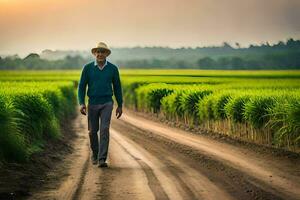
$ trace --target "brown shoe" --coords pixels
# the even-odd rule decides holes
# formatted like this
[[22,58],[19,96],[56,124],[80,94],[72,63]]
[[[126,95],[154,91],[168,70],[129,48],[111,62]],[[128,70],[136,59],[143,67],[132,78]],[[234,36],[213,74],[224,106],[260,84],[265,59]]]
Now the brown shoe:
[[99,165],[97,165],[101,168],[103,168],[108,167],[107,163],[103,161],[99,161]]
[[92,164],[95,165],[98,163],[98,159],[93,156],[92,157]]

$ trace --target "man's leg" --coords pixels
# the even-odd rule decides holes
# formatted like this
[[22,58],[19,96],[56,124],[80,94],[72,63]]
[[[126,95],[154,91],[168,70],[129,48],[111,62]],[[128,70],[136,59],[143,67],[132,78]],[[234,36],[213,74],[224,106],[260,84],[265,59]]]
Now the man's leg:
[[99,116],[100,118],[99,106],[93,105],[88,105],[88,126],[90,142],[90,148],[92,149],[93,155],[93,159],[97,160],[98,158],[99,147],[98,136],[97,131],[98,133],[99,127]]
[[100,112],[100,121],[101,119],[100,128],[100,146],[99,157],[99,161],[104,162],[106,161],[108,152],[109,142],[109,132],[111,117],[112,112],[113,108],[113,102],[108,102],[107,104],[106,102]]

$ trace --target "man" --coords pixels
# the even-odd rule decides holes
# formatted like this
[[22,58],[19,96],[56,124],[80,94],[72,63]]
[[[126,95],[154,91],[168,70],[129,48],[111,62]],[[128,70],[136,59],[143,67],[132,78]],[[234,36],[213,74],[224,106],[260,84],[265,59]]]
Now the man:
[[[84,115],[86,115],[86,107],[85,102],[86,86],[88,85],[87,97],[89,97],[87,110],[88,116],[88,126],[90,142],[90,146],[93,153],[92,158],[93,164],[97,164],[99,159],[99,167],[107,167],[106,161],[108,152],[109,140],[109,130],[113,105],[112,93],[114,93],[118,106],[115,112],[118,120],[122,114],[122,103],[123,103],[121,86],[118,68],[113,64],[107,61],[107,57],[112,53],[105,43],[101,42],[95,47],[90,50],[95,57],[95,61],[89,63],[84,66],[81,75],[78,87],[78,99],[80,106],[80,112]],[[99,129],[99,118],[100,120],[100,146],[97,133]]]

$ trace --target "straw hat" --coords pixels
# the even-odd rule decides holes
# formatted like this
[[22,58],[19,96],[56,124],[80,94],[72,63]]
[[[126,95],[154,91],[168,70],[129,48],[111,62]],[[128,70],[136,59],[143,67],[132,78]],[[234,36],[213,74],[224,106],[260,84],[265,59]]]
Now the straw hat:
[[92,48],[91,51],[94,55],[94,52],[98,49],[105,49],[109,52],[108,55],[112,54],[111,53],[111,51],[108,47],[104,42],[100,42],[95,46],[97,47]]

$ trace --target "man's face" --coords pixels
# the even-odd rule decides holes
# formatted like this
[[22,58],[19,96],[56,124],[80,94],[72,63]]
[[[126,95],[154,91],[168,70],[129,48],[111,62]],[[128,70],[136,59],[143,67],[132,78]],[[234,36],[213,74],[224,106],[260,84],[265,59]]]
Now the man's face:
[[105,61],[106,57],[109,55],[109,51],[105,49],[100,48],[94,51],[94,55],[97,61],[97,62],[101,62]]

